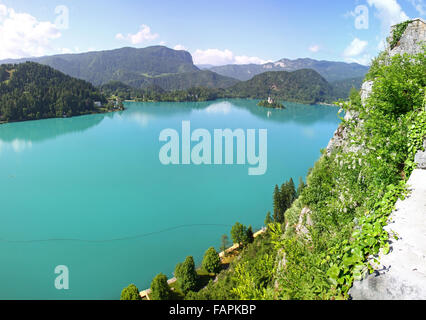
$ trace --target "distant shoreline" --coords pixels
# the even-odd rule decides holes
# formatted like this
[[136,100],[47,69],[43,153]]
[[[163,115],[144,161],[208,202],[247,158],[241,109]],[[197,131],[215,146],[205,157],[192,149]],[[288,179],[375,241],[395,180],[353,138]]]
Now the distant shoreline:
[[[199,100],[191,101],[193,100],[176,101],[172,101],[150,100],[142,100],[134,99],[124,100],[124,102],[141,103],[177,103],[198,102],[212,102],[222,100],[231,100],[235,99],[246,100],[255,100],[262,101],[261,99],[253,98],[228,97],[218,97],[218,98],[206,100]],[[332,103],[320,102],[311,103],[307,103],[299,101],[289,101],[283,100],[283,102],[300,104],[313,106],[318,105],[337,107],[336,104]],[[267,109],[271,109],[273,108],[263,107],[263,108]],[[284,109],[285,108],[281,108],[283,111]],[[280,109],[280,108],[274,108],[276,109]]]
[[322,103],[316,103],[319,105],[329,106],[338,107],[334,104],[321,102]]
[[15,120],[7,121],[0,121],[0,126],[5,124],[12,123],[35,121],[51,119],[66,119],[73,118],[81,116],[93,115],[98,114],[104,114],[116,112],[123,111],[125,110],[124,106],[123,109],[105,110],[99,110],[91,112],[83,113],[78,115],[62,117],[45,117],[38,119]]

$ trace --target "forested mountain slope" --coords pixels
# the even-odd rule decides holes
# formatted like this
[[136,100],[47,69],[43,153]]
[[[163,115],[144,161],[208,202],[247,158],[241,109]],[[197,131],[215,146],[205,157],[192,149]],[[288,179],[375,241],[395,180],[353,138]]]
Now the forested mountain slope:
[[70,77],[50,67],[31,62],[14,65],[10,64],[6,65],[0,65],[0,121],[18,121],[57,117],[81,115],[96,111],[94,101],[98,101],[103,102],[104,100],[98,89],[88,82]]
[[111,81],[119,81],[137,88],[144,88],[153,85],[161,85],[165,90],[187,89],[194,86],[202,86],[212,88],[223,88],[228,87],[238,82],[237,80],[222,76],[210,71],[200,71],[193,63],[191,54],[185,51],[175,50],[162,46],[155,46],[138,49],[129,47],[113,50],[75,54],[69,54],[4,61],[8,63],[21,63],[27,61],[31,61],[50,66],[70,76],[88,81],[97,86],[105,84]]
[[237,97],[263,99],[269,96],[287,101],[295,101],[310,104],[314,103],[332,101],[333,89],[329,83],[315,71],[310,69],[304,69],[292,72],[283,71],[277,72],[267,72],[256,76],[252,79],[244,82],[241,82],[229,89],[230,92]]

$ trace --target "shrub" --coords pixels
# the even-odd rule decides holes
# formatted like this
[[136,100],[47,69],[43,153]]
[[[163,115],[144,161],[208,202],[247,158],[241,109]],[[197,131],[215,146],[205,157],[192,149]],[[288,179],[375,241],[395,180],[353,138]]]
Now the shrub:
[[177,279],[178,284],[183,293],[187,293],[191,291],[195,290],[197,283],[198,276],[196,272],[194,260],[192,256],[188,256],[183,263],[178,264],[175,269],[175,276]]
[[167,281],[168,280],[166,276],[160,272],[153,280],[151,284],[151,290],[150,299],[153,300],[168,300],[170,297],[170,288]]
[[133,284],[132,284],[127,287],[128,288],[123,289],[121,295],[120,300],[142,300],[142,298],[140,296],[140,294],[138,288]]
[[221,261],[219,255],[213,247],[211,247],[206,251],[203,259],[202,264],[203,269],[210,273],[218,273],[221,269]]

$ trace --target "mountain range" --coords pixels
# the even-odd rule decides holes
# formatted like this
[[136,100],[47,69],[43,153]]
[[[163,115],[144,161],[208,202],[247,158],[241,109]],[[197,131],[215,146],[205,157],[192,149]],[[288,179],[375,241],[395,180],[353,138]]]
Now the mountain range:
[[251,79],[255,76],[262,73],[272,71],[294,71],[302,69],[312,69],[316,71],[329,82],[333,82],[347,79],[349,78],[364,77],[370,68],[356,63],[351,63],[327,61],[320,61],[307,58],[294,60],[282,59],[274,63],[237,65],[234,64],[214,67],[203,66],[203,68],[213,71],[221,75],[234,78],[242,81],[246,81]]
[[[0,64],[8,63],[13,64],[29,61],[47,65],[70,76],[87,81],[96,86],[104,85],[112,81],[118,81],[126,85],[139,89],[157,87],[166,90],[184,90],[195,87],[216,88],[222,88],[227,89],[233,87],[242,88],[253,85],[251,83],[238,85],[242,81],[252,80],[258,75],[268,72],[289,72],[307,69],[314,70],[335,88],[335,98],[346,98],[351,85],[358,87],[369,68],[355,63],[350,63],[326,61],[319,61],[307,58],[294,60],[282,59],[273,63],[259,64],[214,66],[208,65],[196,66],[189,51],[175,50],[162,46],[154,46],[145,48],[132,48],[128,47],[112,50],[74,54],[66,54],[25,59],[0,61]],[[270,73],[266,78],[270,79],[274,78]],[[258,77],[254,82],[260,85]],[[264,92],[270,90],[265,85]],[[305,80],[310,81],[305,76]]]
[[162,86],[165,90],[178,89],[185,89],[195,86],[211,87],[212,88],[233,86],[238,80],[217,74],[211,71],[201,70],[194,65],[191,54],[185,51],[172,49],[162,46],[154,46],[138,49],[129,47],[113,50],[75,54],[69,54],[1,61],[0,64],[15,64],[29,61],[47,65],[73,77],[88,81],[97,86],[105,84],[111,81],[119,81],[134,87],[142,88],[154,85]]

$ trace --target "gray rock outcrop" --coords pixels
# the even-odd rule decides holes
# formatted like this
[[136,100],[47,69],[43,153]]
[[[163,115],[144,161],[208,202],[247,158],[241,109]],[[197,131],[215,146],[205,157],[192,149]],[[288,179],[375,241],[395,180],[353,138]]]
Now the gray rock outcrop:
[[[425,41],[426,37],[426,22],[421,18],[417,18],[412,20],[412,21],[407,27],[396,47],[392,49],[393,48],[388,47],[387,52],[391,57],[397,54],[402,54],[406,53],[411,54],[416,54],[421,52],[422,46],[422,41]],[[393,26],[391,30],[391,35],[390,40],[392,41],[393,36],[393,32],[397,26]]]

